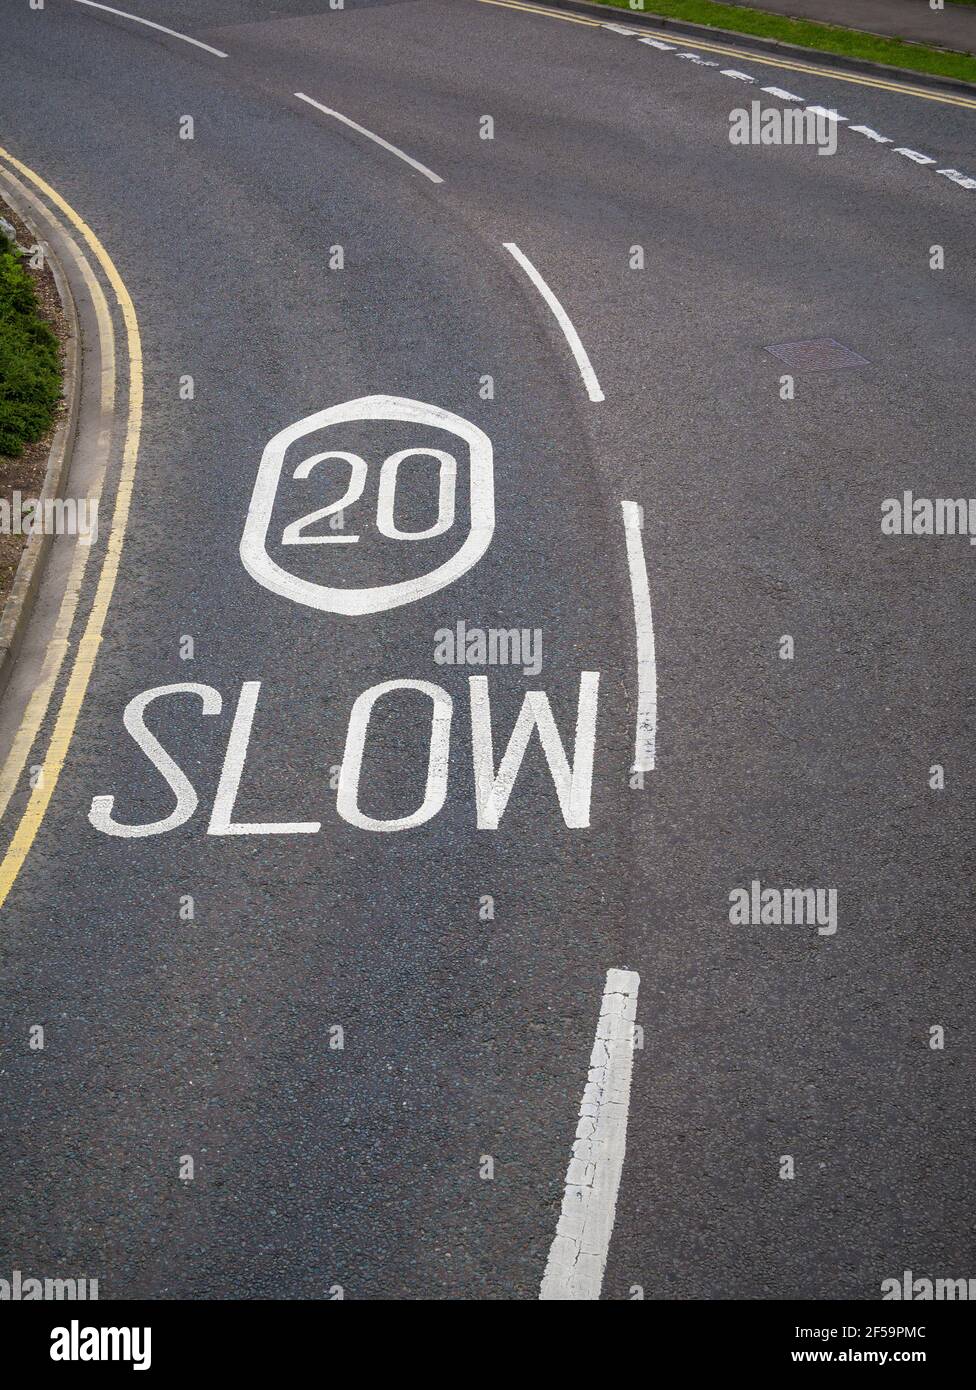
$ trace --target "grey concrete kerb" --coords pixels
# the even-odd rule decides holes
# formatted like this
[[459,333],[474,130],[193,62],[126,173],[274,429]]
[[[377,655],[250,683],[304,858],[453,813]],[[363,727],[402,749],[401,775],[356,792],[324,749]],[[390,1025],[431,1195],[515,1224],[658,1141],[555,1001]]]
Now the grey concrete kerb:
[[[63,496],[76,434],[79,410],[81,374],[81,343],[77,310],[64,267],[50,243],[41,233],[30,213],[5,190],[5,195],[30,230],[37,244],[44,246],[46,260],[51,269],[68,327],[67,341],[64,346],[63,397],[67,403],[67,411],[57,427],[50,448],[44,480],[39,499],[41,503]],[[20,558],[12,586],[0,617],[0,697],[4,693],[34,607],[45,562],[54,538],[51,534],[39,529],[29,537]]]

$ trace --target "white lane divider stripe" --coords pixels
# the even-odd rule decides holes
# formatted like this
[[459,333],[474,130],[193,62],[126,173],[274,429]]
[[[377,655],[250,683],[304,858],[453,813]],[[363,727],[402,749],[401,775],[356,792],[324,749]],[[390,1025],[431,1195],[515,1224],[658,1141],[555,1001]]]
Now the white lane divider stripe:
[[302,92],[295,92],[295,96],[325,114],[335,118],[393,154],[411,166],[435,184],[441,184],[443,180],[424,165],[407,154],[402,150],[341,113],[320,103]]
[[532,263],[514,242],[506,242],[504,246],[523,269],[543,297],[560,327],[574,356],[590,400],[594,402],[602,402],[605,398],[589,358],[576,330],[558,299]]
[[[843,80],[905,93],[947,103],[971,107],[976,104],[965,98],[932,93],[856,77],[848,77],[823,69],[785,63],[752,55],[754,61],[826,77],[838,77]],[[638,37],[639,42],[673,54],[679,58],[690,58],[701,66],[718,66],[705,61],[687,48],[679,48],[646,36]],[[847,128],[882,146],[892,145],[893,141],[864,124],[847,124]],[[922,167],[937,165],[936,159],[904,146],[892,150]],[[805,110],[839,125],[849,120],[831,108],[805,103]],[[962,188],[969,190],[976,189],[976,180],[954,169],[935,169]],[[775,85],[764,85],[761,90],[784,100],[800,103],[804,99]],[[756,83],[759,79],[737,68],[720,69],[721,75],[747,83]],[[638,36],[639,30],[611,24],[601,24],[603,29],[630,37]],[[706,44],[698,44],[708,52],[729,52],[733,50]]]
[[640,508],[633,501],[622,501],[628,563],[633,600],[636,638],[638,685],[638,708],[635,738],[634,771],[653,771],[655,766],[657,715],[657,688],[655,643],[647,571],[641,535]]
[[907,147],[896,147],[893,152],[901,155],[920,165],[931,165],[937,162],[934,158],[928,156]]
[[634,1044],[634,1027],[639,980],[637,972],[610,969],[607,975],[573,1149],[566,1176],[561,1213],[540,1290],[540,1300],[599,1300],[608,1254],[625,1151]]
[[228,54],[201,41],[157,23],[130,13],[93,0],[76,0],[76,2],[143,25],[200,48],[220,58],[227,58]]
[[893,142],[891,138],[883,136],[872,128],[861,124],[856,125],[849,125],[848,129],[854,132],[863,134],[875,143],[884,144],[892,144]]
[[805,103],[803,98],[784,89],[774,85],[768,85],[761,88],[762,91],[776,96],[784,100],[799,103]]

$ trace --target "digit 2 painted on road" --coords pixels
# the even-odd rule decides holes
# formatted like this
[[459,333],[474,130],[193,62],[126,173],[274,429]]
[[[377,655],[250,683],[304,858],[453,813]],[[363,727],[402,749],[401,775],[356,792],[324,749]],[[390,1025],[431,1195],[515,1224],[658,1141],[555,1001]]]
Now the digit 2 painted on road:
[[[408,398],[378,395],[347,401],[303,418],[276,434],[264,449],[239,550],[244,567],[256,581],[274,593],[322,611],[358,615],[391,609],[433,594],[463,575],[483,556],[492,539],[495,523],[492,443],[486,434],[474,424],[444,409]],[[272,560],[267,548],[268,534],[287,450],[298,440],[333,425],[370,420],[400,422],[431,427],[454,434],[468,446],[470,490],[469,531],[462,544],[450,558],[425,575],[379,586],[354,588],[314,582],[291,573]],[[326,548],[337,579],[349,544],[364,542],[359,535],[329,537],[304,534],[309,526],[328,515],[353,506],[364,490],[368,469],[380,469],[376,526],[381,535],[406,543],[446,533],[454,523],[458,462],[450,453],[418,444],[416,448],[402,449],[379,462],[337,449],[316,454],[298,464],[292,476],[299,480],[314,477],[316,465],[326,459],[342,459],[351,469],[345,494],[338,500],[291,522],[283,531],[282,545],[320,544]],[[412,454],[435,458],[438,464],[437,520],[423,532],[400,531],[392,518],[399,465]]]

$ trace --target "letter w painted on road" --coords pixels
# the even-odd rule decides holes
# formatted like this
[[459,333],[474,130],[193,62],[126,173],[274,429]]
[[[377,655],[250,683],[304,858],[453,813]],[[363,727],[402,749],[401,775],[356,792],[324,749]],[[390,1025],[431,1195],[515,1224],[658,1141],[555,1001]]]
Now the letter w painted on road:
[[546,693],[539,690],[527,693],[496,775],[487,676],[469,677],[477,823],[479,829],[496,829],[505,810],[528,745],[533,728],[537,729],[555,785],[565,824],[571,828],[584,828],[590,825],[590,806],[598,698],[599,672],[582,672],[581,677],[573,765],[568,762]]

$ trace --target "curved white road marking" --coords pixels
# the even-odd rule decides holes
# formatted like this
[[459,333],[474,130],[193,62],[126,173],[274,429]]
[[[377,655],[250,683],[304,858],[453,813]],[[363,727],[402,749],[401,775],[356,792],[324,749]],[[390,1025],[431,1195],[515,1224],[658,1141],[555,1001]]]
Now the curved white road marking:
[[601,403],[605,398],[589,358],[573,325],[558,299],[532,263],[514,242],[508,242],[503,244],[517,262],[521,265],[548,305],[564,334],[578,366],[590,400]]
[[75,2],[143,25],[202,49],[219,58],[227,58],[228,54],[201,41],[157,23],[122,10],[100,3],[95,0],[75,0]]
[[330,116],[345,124],[387,150],[417,170],[435,184],[441,184],[443,180],[424,165],[407,154],[402,150],[341,113],[318,102],[302,92],[296,92],[294,95],[323,113]]
[[634,771],[654,771],[656,754],[657,692],[655,643],[647,572],[641,537],[640,507],[632,501],[621,501],[634,609],[638,680],[638,709],[635,738]]
[[540,1290],[540,1300],[598,1300],[601,1293],[625,1152],[634,1045],[634,1024],[640,979],[636,972],[610,969],[607,976],[573,1149],[566,1176],[561,1213]]

